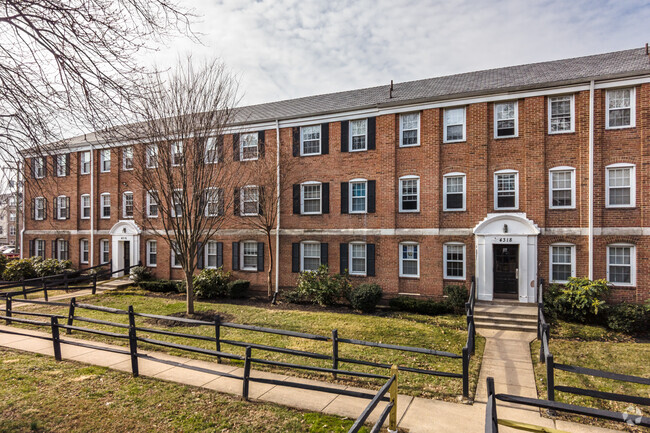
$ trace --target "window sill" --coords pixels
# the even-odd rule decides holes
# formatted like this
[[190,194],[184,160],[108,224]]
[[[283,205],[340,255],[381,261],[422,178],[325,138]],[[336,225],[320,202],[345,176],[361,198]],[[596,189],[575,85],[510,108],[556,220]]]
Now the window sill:
[[365,215],[369,213],[366,211],[349,211],[351,212],[347,212],[351,215]]
[[348,151],[349,153],[364,152],[369,150],[366,148],[362,149],[349,149]]
[[515,208],[494,208],[494,211],[519,211],[519,208],[517,207],[513,207]]
[[626,126],[606,127],[605,130],[614,130],[629,129],[634,128],[637,126],[635,125],[628,125]]
[[606,205],[605,208],[608,209],[635,209],[637,208],[636,205]]
[[123,168],[122,171],[132,171],[135,169],[131,168]]
[[615,288],[619,288],[628,289],[636,288],[636,283],[631,283],[627,284],[623,283],[614,283],[610,282],[611,286]]
[[501,140],[508,139],[519,138],[518,133],[517,135],[509,136],[494,136],[493,138],[496,140]]
[[150,268],[156,268],[157,266],[158,265],[147,264],[146,266]]
[[310,216],[314,216],[323,215],[323,213],[322,212],[314,213],[308,213],[302,212],[298,215]]
[[446,144],[461,143],[468,141],[464,138],[465,139],[453,140],[443,140],[443,144]]
[[364,274],[358,273],[349,273],[349,276],[352,277],[364,278],[367,277],[367,273],[362,273]]
[[399,210],[399,213],[413,214],[418,213],[420,212],[419,208],[418,210]]
[[158,215],[147,215],[147,218],[150,219],[157,219],[158,217]]
[[[255,158],[240,158],[240,161],[243,162],[251,161],[255,161],[259,160],[259,157]],[[314,155],[316,155],[315,153]]]
[[548,131],[548,135],[562,135],[571,134],[575,134],[576,132],[575,130],[572,130],[568,131],[560,131],[554,132]]
[[555,207],[551,206],[550,205],[549,210],[576,210],[576,208],[575,206],[559,207]]
[[421,277],[418,275],[399,275],[399,278],[410,279],[418,279]]
[[238,271],[247,272],[260,272],[257,269],[257,268],[252,269],[254,268],[245,269],[243,268]]
[[466,212],[466,209],[464,208],[460,209],[443,209],[443,212]]
[[399,147],[402,148],[419,147],[420,145],[420,143],[416,144],[410,144],[408,145],[400,144]]
[[465,281],[468,279],[465,277],[453,277],[445,276],[444,275],[443,280],[458,281]]

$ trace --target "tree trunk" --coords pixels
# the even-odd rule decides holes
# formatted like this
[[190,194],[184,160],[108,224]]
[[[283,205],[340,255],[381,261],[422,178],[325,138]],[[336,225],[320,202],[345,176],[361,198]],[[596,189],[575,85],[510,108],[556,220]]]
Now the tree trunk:
[[269,268],[267,276],[267,287],[269,300],[273,297],[273,290],[272,275],[274,262],[273,257],[273,252],[271,244],[272,240],[270,231],[267,231],[267,240],[269,255]]
[[185,272],[186,294],[186,301],[187,307],[186,312],[188,316],[194,314],[194,304],[193,281],[193,275],[189,272]]

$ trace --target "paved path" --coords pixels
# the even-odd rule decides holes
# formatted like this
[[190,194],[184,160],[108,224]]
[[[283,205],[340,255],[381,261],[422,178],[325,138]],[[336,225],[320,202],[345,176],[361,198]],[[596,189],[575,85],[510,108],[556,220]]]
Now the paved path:
[[[474,433],[484,431],[485,409],[485,378],[489,375],[495,377],[496,392],[511,392],[534,396],[534,380],[528,345],[520,335],[505,335],[502,330],[498,335],[488,336],[476,402],[471,405],[419,398],[403,395],[398,395],[398,414],[399,426],[412,432],[437,432]],[[242,369],[232,365],[189,359],[156,352],[142,352],[150,358],[139,358],[140,375],[206,388],[229,394],[241,395],[242,380],[217,376],[204,370],[214,370],[241,376]],[[323,412],[355,419],[369,403],[367,399],[282,386],[250,382],[250,399],[280,404],[304,410]],[[132,371],[128,355],[62,344],[62,358],[128,372]],[[573,433],[607,432],[612,431],[584,425],[552,420],[541,417],[537,411],[500,405],[498,411],[500,417],[561,429]],[[1,325],[0,330],[0,346],[53,356],[52,342],[34,337],[11,335],[4,331],[16,331],[36,336],[47,336],[51,334]],[[374,391],[271,373],[252,370],[251,377],[272,378],[277,380],[316,384],[322,386],[363,391],[374,395]],[[374,423],[386,403],[381,403],[368,420]],[[84,341],[92,345],[124,350],[126,348],[96,342]],[[502,426],[501,432],[515,431]],[[507,353],[508,359],[504,359],[503,353]],[[168,363],[157,362],[153,359],[161,360]],[[71,336],[61,335],[66,340]]]

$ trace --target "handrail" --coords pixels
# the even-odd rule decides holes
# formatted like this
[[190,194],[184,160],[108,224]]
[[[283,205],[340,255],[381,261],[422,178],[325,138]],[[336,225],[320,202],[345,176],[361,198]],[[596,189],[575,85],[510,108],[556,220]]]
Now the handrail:
[[463,398],[469,398],[469,370],[470,358],[475,352],[475,330],[474,313],[476,293],[476,281],[475,276],[472,276],[469,294],[469,298],[465,305],[467,326],[468,333],[466,345],[462,348],[463,370]]
[[390,390],[390,403],[382,412],[378,420],[374,425],[371,431],[376,432],[380,429],[384,422],[386,417],[390,416],[388,432],[397,432],[397,422],[396,418],[397,406],[397,383],[398,367],[394,364],[391,368],[391,377],[380,389],[364,409],[348,431],[348,433],[357,433],[364,424],[369,416],[373,411],[386,393]]

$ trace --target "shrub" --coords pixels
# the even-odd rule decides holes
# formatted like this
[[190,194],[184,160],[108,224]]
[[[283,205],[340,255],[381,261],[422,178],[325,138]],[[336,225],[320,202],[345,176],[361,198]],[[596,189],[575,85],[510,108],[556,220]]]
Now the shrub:
[[227,284],[228,293],[230,298],[243,298],[247,297],[250,285],[250,281],[241,279],[232,281]]
[[8,260],[6,256],[4,254],[0,254],[0,274],[1,276],[4,271],[8,262]]
[[194,292],[196,296],[203,298],[212,299],[219,297],[225,297],[229,295],[228,287],[228,283],[231,277],[231,272],[225,271],[221,267],[217,269],[204,269],[197,275],[193,279]]
[[179,282],[163,279],[159,279],[161,280],[142,281],[137,284],[141,289],[153,292],[166,293],[174,292],[178,292]]
[[150,269],[146,267],[142,266],[137,266],[130,269],[130,278],[133,280],[134,284],[138,284],[144,281],[150,281],[153,279],[153,275]]
[[389,300],[389,305],[392,309],[396,310],[428,315],[433,316],[451,313],[448,304],[444,302],[439,302],[429,299],[421,299],[409,296],[399,296]]
[[42,260],[39,256],[36,261],[35,258],[32,258],[32,264],[35,272],[38,277],[43,277],[61,274],[66,270],[72,270],[72,265],[71,261],[67,260],[63,261],[51,258]]
[[362,311],[364,313],[371,313],[375,311],[376,307],[382,296],[383,292],[381,287],[377,284],[364,283],[352,291],[349,296],[349,300],[353,309]]
[[13,260],[7,263],[7,265],[3,273],[3,279],[6,281],[19,281],[23,279],[35,278],[37,276],[34,267],[32,260],[28,259],[20,259],[16,260]]
[[290,302],[299,303],[311,303],[323,306],[328,306],[333,305],[343,298],[347,298],[351,290],[351,285],[349,277],[347,273],[330,275],[329,270],[327,265],[320,265],[318,269],[314,271],[308,271],[300,273],[297,286],[293,291],[287,293],[287,298]]
[[451,311],[457,314],[463,314],[465,311],[465,305],[468,299],[468,293],[466,287],[462,285],[451,285],[444,288],[444,292],[446,296],[445,302]]
[[615,331],[631,334],[647,332],[650,325],[650,304],[645,305],[623,303],[607,307],[607,326],[611,329]]
[[571,277],[568,282],[564,287],[555,285],[551,285],[544,295],[545,309],[550,319],[557,317],[570,321],[582,323],[591,322],[597,322],[603,315],[599,315],[602,311],[605,305],[604,297],[608,294],[609,290],[608,284],[606,280],[597,280],[593,281],[586,278],[577,278]]

